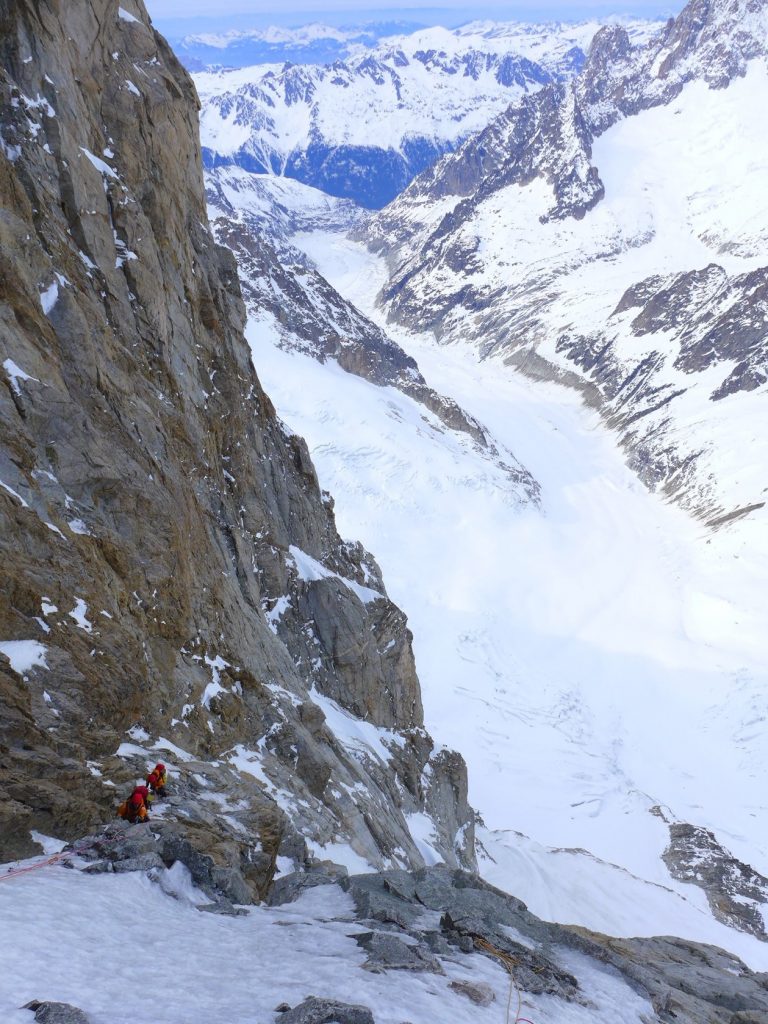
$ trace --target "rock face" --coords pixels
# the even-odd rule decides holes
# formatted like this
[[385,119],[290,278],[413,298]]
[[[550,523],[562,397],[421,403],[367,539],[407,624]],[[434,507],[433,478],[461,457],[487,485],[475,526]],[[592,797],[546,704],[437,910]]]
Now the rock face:
[[288,1024],[335,1024],[374,1024],[374,1018],[369,1008],[363,1006],[310,996],[295,1008],[284,1011],[277,1019]]
[[[594,39],[583,70],[571,83],[551,85],[513,105],[477,136],[416,179],[402,196],[355,233],[387,257],[391,277],[379,296],[391,319],[415,329],[433,331],[438,340],[473,337],[483,355],[497,354],[529,374],[577,386],[619,432],[630,462],[645,481],[714,523],[761,506],[758,482],[721,480],[721,454],[735,442],[724,423],[743,419],[742,444],[759,409],[756,397],[766,383],[765,245],[768,225],[757,200],[766,153],[763,140],[754,134],[752,109],[768,91],[764,75],[768,10],[763,0],[694,0],[647,44],[634,47],[622,26],[604,27]],[[748,221],[737,211],[738,197],[756,213]]]
[[[110,817],[127,789],[160,755],[173,769],[182,837],[223,869],[238,871],[254,899],[270,884],[278,850],[302,866],[330,856],[336,843],[375,864],[422,862],[404,815],[421,810],[435,816],[435,844],[451,862],[472,864],[472,820],[461,763],[432,758],[405,616],[390,603],[373,557],[337,536],[330,497],[321,494],[305,443],[282,427],[256,377],[242,333],[245,316],[234,259],[211,235],[206,217],[194,87],[137,1],[42,5],[0,1],[0,422],[0,769],[2,859],[36,852],[30,829],[71,839]],[[362,718],[369,743],[350,741]]]

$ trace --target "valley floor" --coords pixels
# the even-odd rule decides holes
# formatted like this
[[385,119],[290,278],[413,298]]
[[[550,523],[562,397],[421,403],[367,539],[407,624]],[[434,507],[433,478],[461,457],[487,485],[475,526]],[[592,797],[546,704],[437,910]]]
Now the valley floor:
[[[438,347],[429,337],[395,333],[396,340],[416,358],[430,386],[457,401],[487,427],[497,444],[515,454],[542,486],[542,509],[521,504],[519,492],[495,460],[396,391],[375,387],[338,369],[277,348],[276,326],[265,319],[248,327],[255,365],[283,420],[307,439],[323,486],[333,493],[341,534],[362,541],[380,560],[391,596],[410,616],[428,726],[438,741],[462,751],[469,764],[471,800],[484,819],[485,875],[545,916],[622,934],[676,933],[727,946],[756,966],[768,967],[768,946],[713,922],[700,889],[674,882],[660,858],[669,836],[662,815],[714,829],[725,848],[767,874],[768,854],[764,830],[768,733],[764,708],[768,647],[763,604],[767,548],[748,522],[716,535],[646,490],[626,466],[612,435],[574,393],[558,386],[531,382],[497,361],[479,362],[469,346]],[[294,238],[336,288],[372,318],[384,267],[361,247],[337,236],[318,233]]]

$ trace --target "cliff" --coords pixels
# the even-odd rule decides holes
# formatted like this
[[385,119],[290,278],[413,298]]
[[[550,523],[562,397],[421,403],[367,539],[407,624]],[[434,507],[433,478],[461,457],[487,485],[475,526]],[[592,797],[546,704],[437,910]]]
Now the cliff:
[[308,867],[338,851],[376,866],[424,864],[406,817],[426,813],[434,848],[452,864],[473,864],[472,820],[462,759],[434,747],[423,726],[419,686],[405,617],[389,600],[372,556],[337,535],[330,496],[322,494],[305,443],[282,425],[258,382],[242,332],[245,316],[234,259],[211,235],[205,209],[194,86],[137,1],[95,0],[85,4],[0,0],[0,423],[0,815],[0,858],[35,852],[31,830],[70,839],[109,817],[131,783],[159,756],[174,767],[178,806],[167,811],[175,829],[235,882],[236,895],[258,897],[269,887],[279,852]]

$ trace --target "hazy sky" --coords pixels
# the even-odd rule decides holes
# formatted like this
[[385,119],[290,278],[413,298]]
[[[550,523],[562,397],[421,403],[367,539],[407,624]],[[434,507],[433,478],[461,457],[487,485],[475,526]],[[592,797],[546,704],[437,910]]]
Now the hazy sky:
[[508,20],[575,20],[612,14],[635,14],[648,17],[666,16],[680,11],[685,1],[655,0],[539,0],[509,0],[502,2],[469,3],[465,0],[441,0],[433,5],[423,0],[384,0],[361,2],[350,0],[226,0],[146,0],[147,6],[156,25],[199,18],[210,24],[219,21],[228,25],[236,21],[241,28],[251,19],[255,28],[270,22],[296,25],[313,20],[325,20],[338,23],[340,17],[351,23],[385,19],[394,15],[431,23],[468,21],[480,16]]

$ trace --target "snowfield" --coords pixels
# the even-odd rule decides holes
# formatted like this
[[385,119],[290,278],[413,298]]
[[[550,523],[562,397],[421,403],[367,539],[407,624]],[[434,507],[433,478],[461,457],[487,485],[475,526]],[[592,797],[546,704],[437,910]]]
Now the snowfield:
[[[464,446],[411,400],[298,354],[278,350],[276,326],[265,319],[248,326],[255,364],[283,419],[307,439],[323,486],[333,492],[341,534],[361,539],[381,563],[390,596],[409,614],[429,731],[438,740],[461,751],[469,763],[470,799],[488,826],[482,840],[493,860],[484,864],[485,875],[544,915],[562,919],[554,893],[571,893],[561,909],[574,922],[623,934],[651,934],[664,930],[726,946],[753,963],[768,965],[768,946],[713,922],[700,889],[673,880],[660,857],[670,838],[656,807],[667,817],[711,828],[725,847],[763,873],[768,872],[764,819],[768,739],[763,697],[768,683],[768,637],[763,599],[768,553],[760,525],[748,520],[715,534],[647,491],[625,464],[612,434],[572,390],[529,381],[493,358],[481,363],[470,345],[436,346],[430,339],[397,332],[396,339],[416,360],[430,385],[455,400],[489,428],[494,439],[515,454],[542,485],[543,514],[533,506],[521,508],[514,492],[472,446]],[[335,286],[369,315],[386,269],[361,246],[324,232],[294,238]],[[589,851],[586,857],[563,854],[569,850]],[[531,837],[519,843],[509,830]],[[620,879],[627,898],[616,898]]]

